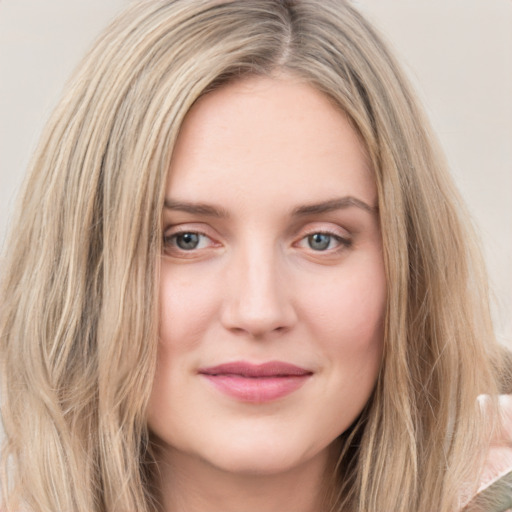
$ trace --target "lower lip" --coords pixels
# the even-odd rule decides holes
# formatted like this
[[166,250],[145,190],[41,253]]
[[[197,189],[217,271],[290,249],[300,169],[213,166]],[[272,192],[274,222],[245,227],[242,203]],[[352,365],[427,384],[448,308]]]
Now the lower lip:
[[311,374],[287,376],[252,378],[234,375],[212,375],[202,374],[206,379],[222,392],[241,401],[255,403],[260,403],[272,401],[286,396],[292,393],[298,389],[307,381]]

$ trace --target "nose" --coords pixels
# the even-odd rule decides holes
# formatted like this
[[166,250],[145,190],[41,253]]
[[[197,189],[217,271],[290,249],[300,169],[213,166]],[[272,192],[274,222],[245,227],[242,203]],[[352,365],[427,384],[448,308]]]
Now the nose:
[[262,338],[274,333],[282,333],[290,330],[297,320],[296,312],[292,300],[293,295],[290,282],[283,271],[283,265],[275,251],[270,248],[266,250],[260,246],[252,249],[248,248],[230,262],[227,277],[221,320],[225,328],[237,334],[245,334],[255,338]]

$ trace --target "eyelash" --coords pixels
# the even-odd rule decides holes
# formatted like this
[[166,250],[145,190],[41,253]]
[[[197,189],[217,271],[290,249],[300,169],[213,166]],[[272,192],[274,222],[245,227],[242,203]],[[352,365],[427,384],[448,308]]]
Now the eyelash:
[[[194,257],[198,251],[221,245],[212,240],[212,238],[203,232],[191,229],[180,229],[168,235],[164,235],[163,242],[164,252],[170,255],[177,255],[180,257]],[[351,247],[352,245],[352,239],[341,236],[334,231],[318,229],[314,229],[306,233],[293,245],[296,247],[303,247],[315,254],[336,254]],[[178,246],[178,236],[193,235],[198,238],[197,242],[199,246],[186,249]],[[328,246],[321,249],[314,249],[311,245],[311,238],[316,235],[328,237]],[[213,243],[205,247],[200,247],[201,243],[201,239],[208,239]],[[336,247],[329,247],[334,240],[337,245]],[[307,244],[306,248],[303,244]]]
[[345,249],[352,247],[352,240],[348,238],[341,236],[337,233],[327,230],[319,230],[317,229],[305,234],[299,241],[297,244],[298,245],[305,240],[307,244],[310,238],[316,235],[321,235],[329,237],[337,242],[339,246],[334,248],[328,248],[320,250],[315,250],[310,247],[311,250],[316,253],[328,252],[330,253],[339,251]]
[[169,235],[164,235],[163,242],[164,250],[169,250],[171,249],[178,252],[182,254],[192,253],[203,248],[193,248],[189,250],[178,247],[176,246],[178,237],[186,235],[195,235],[199,237],[199,239],[203,238],[212,239],[207,235],[199,231],[183,229],[175,232]]

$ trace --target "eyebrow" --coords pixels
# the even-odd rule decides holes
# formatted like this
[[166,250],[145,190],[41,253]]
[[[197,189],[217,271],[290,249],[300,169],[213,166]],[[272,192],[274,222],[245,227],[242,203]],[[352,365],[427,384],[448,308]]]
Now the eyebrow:
[[229,213],[223,208],[204,203],[200,203],[176,201],[168,198],[164,199],[164,207],[171,210],[178,211],[194,214],[214,217],[219,218],[225,218],[229,217]]
[[322,202],[298,207],[293,210],[292,215],[297,216],[320,214],[351,207],[356,207],[361,209],[370,213],[374,213],[378,212],[378,206],[371,206],[363,201],[352,196],[345,196],[340,198],[336,198]]
[[[345,196],[340,198],[336,198],[318,203],[309,204],[297,207],[292,210],[292,216],[302,216],[320,214],[351,207],[356,207],[361,209],[370,213],[377,213],[378,207],[369,205],[363,201],[352,196]],[[227,218],[230,216],[228,211],[221,207],[205,203],[177,201],[167,198],[164,200],[164,207],[170,210],[179,211],[218,218]]]

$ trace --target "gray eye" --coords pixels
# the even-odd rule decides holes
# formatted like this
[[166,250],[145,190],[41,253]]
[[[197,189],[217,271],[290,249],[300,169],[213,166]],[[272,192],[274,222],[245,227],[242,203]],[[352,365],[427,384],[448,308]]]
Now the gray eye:
[[175,239],[177,247],[183,250],[192,250],[196,248],[199,244],[199,234],[190,232],[192,233],[183,233],[176,235]]
[[326,234],[322,233],[315,233],[307,237],[309,247],[314,250],[321,251],[325,250],[329,247],[331,240],[331,235]]

